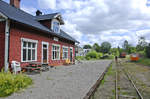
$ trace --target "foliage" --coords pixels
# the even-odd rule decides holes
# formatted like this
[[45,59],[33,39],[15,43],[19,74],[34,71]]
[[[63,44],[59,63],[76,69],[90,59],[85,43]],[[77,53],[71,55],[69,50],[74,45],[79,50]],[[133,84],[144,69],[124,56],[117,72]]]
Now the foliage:
[[103,57],[103,53],[98,53],[98,59],[101,59]]
[[86,46],[85,44],[83,48],[86,49],[92,49],[91,45],[87,44]]
[[145,37],[140,37],[138,43],[138,45],[136,47],[137,51],[143,51],[145,48],[147,44],[146,40],[145,42]]
[[141,51],[138,51],[138,54],[143,57],[147,56],[146,55],[145,50]]
[[138,62],[138,63],[148,66],[150,66],[150,59],[148,58],[140,58]]
[[85,59],[84,56],[76,56],[76,59],[80,60],[84,60]]
[[99,47],[98,43],[96,43],[93,45],[93,49],[97,52],[100,52],[100,45]]
[[131,46],[130,45],[128,53],[131,54],[132,53],[136,53],[136,48]]
[[88,53],[86,53],[88,54],[84,57],[88,60],[92,59],[90,58],[94,59],[98,59],[98,53],[96,51],[92,51]]
[[19,90],[23,88],[26,88],[28,85],[32,84],[32,79],[25,75],[21,74],[16,75],[14,74],[9,73],[11,72],[6,73],[2,71],[0,74],[0,87],[1,85],[0,90],[0,97],[4,97],[12,94],[13,93],[18,91]]
[[123,45],[123,49],[126,53],[131,54],[132,53],[136,53],[136,48],[134,47],[130,44],[129,44],[127,40],[125,40]]
[[150,44],[147,46],[146,47],[145,52],[147,57],[150,58]]
[[108,42],[103,42],[101,45],[101,52],[105,54],[105,53],[109,53],[109,52],[111,48],[111,44]]
[[119,52],[118,48],[112,48],[110,51],[112,55],[117,56],[119,56]]
[[125,40],[123,44],[123,48],[127,53],[128,47],[129,49],[129,44],[127,40]]

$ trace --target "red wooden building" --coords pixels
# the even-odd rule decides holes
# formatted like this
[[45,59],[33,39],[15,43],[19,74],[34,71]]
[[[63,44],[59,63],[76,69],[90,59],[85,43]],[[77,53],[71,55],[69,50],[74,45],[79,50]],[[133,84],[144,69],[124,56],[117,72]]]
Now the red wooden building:
[[36,62],[47,63],[50,65],[54,65],[54,66],[63,64],[64,63],[66,59],[68,59],[72,62],[74,62],[75,58],[75,43],[80,43],[77,41],[62,30],[60,29],[60,25],[64,25],[64,22],[61,16],[61,14],[57,13],[50,14],[44,15],[39,11],[36,12],[36,16],[31,15],[25,12],[20,9],[20,1],[22,0],[10,0],[10,4],[7,3],[1,0],[0,1],[0,68],[5,68],[5,70],[8,70],[8,67],[12,61],[16,61],[20,62],[22,67],[27,65],[30,62]]

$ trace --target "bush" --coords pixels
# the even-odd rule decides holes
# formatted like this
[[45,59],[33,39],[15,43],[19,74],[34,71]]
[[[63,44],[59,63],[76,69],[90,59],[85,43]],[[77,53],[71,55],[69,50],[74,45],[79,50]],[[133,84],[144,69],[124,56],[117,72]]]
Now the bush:
[[92,51],[88,53],[87,54],[85,57],[87,60],[94,59],[98,59],[98,53],[96,51]]
[[145,52],[147,57],[150,58],[150,43],[148,47],[147,45]]
[[145,51],[143,50],[144,51],[140,51],[138,52],[141,57],[145,57],[146,55],[145,56]]
[[10,95],[15,92],[19,91],[20,89],[25,88],[29,85],[32,84],[32,79],[25,75],[21,74],[17,74],[17,75],[9,73],[11,72],[6,73],[2,71],[0,74],[0,97],[4,97]]
[[103,57],[103,53],[98,53],[98,59],[101,59]]
[[76,59],[80,60],[84,60],[86,58],[83,56],[76,56]]

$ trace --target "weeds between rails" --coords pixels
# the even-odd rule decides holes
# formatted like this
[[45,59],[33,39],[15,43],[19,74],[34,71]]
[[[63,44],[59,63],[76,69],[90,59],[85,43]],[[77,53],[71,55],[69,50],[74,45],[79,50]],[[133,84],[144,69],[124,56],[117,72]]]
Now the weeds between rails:
[[131,76],[127,70],[125,70],[125,69],[122,64],[123,64],[123,61],[119,61],[117,62],[116,63],[116,75],[115,88],[116,92],[115,90],[116,99],[122,99],[126,98],[131,99],[143,99],[143,97],[139,91],[131,77]]

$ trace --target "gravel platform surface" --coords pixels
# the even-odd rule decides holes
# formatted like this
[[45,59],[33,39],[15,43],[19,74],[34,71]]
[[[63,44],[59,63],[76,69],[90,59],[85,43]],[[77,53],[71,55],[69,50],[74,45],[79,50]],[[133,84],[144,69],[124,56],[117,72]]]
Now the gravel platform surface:
[[91,87],[95,84],[97,80],[100,76],[105,70],[109,65],[111,62],[111,60],[100,60],[96,61],[85,61],[81,64],[72,65],[68,66],[61,66],[54,68],[50,68],[50,70],[46,72],[42,72],[41,74],[30,75],[34,82],[34,84],[30,87],[24,90],[23,92],[15,93],[8,97],[2,99],[83,99],[83,97],[87,94]]

